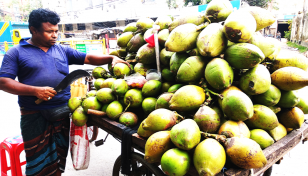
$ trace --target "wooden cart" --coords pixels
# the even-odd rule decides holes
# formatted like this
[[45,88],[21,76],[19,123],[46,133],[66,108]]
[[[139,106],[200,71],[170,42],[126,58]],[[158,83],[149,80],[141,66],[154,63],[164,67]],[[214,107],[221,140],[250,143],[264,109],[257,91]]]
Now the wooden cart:
[[[297,130],[294,130],[286,136],[277,142],[263,150],[264,154],[268,160],[267,165],[262,168],[257,169],[253,169],[254,175],[261,175],[262,173],[266,173],[263,175],[270,175],[272,165],[280,161],[280,159],[299,143],[303,141],[307,140],[308,134],[308,121],[305,121],[301,128]],[[127,127],[123,125],[106,117],[104,113],[100,111],[89,110],[88,114],[90,115],[89,124],[97,126],[101,129],[112,135],[120,141],[124,130]],[[143,156],[139,153],[132,152],[132,162],[138,162],[139,166],[133,165],[137,163],[131,163],[133,168],[134,167],[140,172],[148,172],[148,170],[155,175],[160,176],[164,176],[163,172],[158,166],[154,164],[150,164],[143,160]],[[235,167],[229,169],[223,173],[216,174],[219,176],[248,176],[251,174],[251,170],[243,169]],[[132,147],[144,154],[144,151],[146,140],[136,133],[132,135]],[[121,168],[121,156],[119,156],[114,165],[113,172],[113,176],[118,176]],[[187,175],[197,176],[198,174],[195,168],[192,166]]]

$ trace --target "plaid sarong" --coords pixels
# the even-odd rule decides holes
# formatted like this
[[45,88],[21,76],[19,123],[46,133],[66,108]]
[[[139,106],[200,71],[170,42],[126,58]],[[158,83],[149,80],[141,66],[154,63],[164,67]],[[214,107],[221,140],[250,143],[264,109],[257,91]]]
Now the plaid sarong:
[[70,119],[66,118],[62,120],[54,122],[49,122],[39,112],[32,114],[21,115],[21,119],[20,123],[26,156],[26,175],[29,176],[33,175],[40,176],[46,176],[55,174],[58,168],[64,173],[65,168],[66,158],[68,153],[69,143],[69,139]]

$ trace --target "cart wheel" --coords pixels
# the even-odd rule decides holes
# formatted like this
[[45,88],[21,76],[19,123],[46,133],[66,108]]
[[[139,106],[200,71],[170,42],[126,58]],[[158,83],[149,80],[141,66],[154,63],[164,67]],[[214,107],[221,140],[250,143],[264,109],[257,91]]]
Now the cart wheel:
[[87,127],[87,132],[88,138],[90,143],[91,142],[95,140],[96,140],[96,139],[98,135],[98,127],[96,126],[89,126],[91,127]]
[[[131,169],[129,176],[153,176],[151,175],[160,176],[165,176],[165,175],[159,167],[153,164],[151,164],[145,161],[143,155],[136,153],[132,153],[131,156],[132,157],[130,165]],[[114,164],[113,171],[113,176],[121,176],[124,174],[121,174],[121,154],[116,160]]]
[[272,172],[272,167],[274,166],[269,167],[265,172],[264,172],[262,176],[270,176]]

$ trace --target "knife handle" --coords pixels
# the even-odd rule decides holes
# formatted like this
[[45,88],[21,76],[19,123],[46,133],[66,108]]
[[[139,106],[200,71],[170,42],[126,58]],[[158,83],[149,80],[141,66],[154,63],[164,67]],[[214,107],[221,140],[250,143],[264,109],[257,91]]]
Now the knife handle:
[[37,104],[39,104],[43,102],[45,100],[39,99],[38,99],[34,102]]

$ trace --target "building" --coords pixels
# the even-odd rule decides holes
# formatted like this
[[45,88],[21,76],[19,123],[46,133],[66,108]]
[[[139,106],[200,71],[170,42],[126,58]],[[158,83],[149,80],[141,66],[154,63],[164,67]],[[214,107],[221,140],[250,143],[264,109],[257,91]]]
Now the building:
[[271,26],[277,26],[276,29],[281,32],[283,38],[285,36],[284,31],[288,31],[289,30],[288,28],[289,26],[288,21],[293,19],[298,13],[299,12],[303,11],[303,8],[305,0],[295,0],[291,1],[287,0],[276,0],[278,9],[275,9],[271,6],[269,6],[269,10],[271,10],[275,16],[278,22]]
[[[57,12],[61,17],[61,21],[59,27],[59,31],[66,33],[74,32],[75,34],[84,35],[90,31],[106,28],[123,27],[129,23],[137,21],[140,17],[147,17],[151,18],[155,20],[158,16],[163,15],[177,15],[181,13],[181,11],[188,8],[181,8],[184,4],[182,0],[178,0],[178,8],[170,10],[165,0],[56,0],[52,1],[48,0],[42,0],[43,4],[43,8],[48,8],[52,10]],[[197,9],[192,9],[189,11],[195,11]]]

